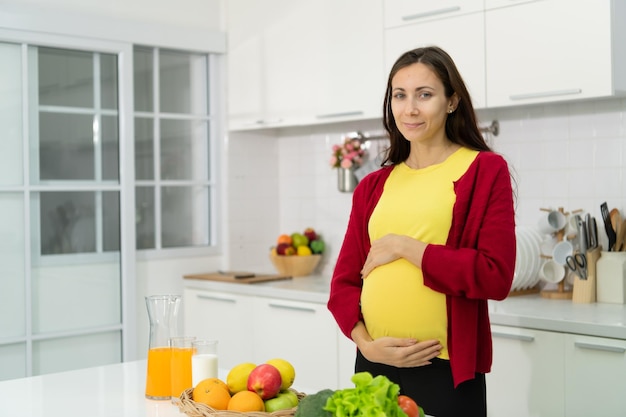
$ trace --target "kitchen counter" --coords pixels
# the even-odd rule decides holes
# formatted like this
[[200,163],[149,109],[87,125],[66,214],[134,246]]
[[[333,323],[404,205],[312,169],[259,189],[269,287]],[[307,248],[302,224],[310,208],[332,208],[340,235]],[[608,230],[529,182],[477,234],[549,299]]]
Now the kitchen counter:
[[[586,335],[621,339],[626,340],[626,305],[597,303],[585,304],[574,303],[570,300],[545,299],[538,294],[532,295],[512,296],[502,301],[489,301],[490,319],[493,324]],[[253,284],[238,284],[190,279],[185,279],[184,286],[195,289],[285,299],[323,304],[327,302],[331,277],[319,275],[306,276],[285,280]]]
[[117,364],[5,381],[0,381],[0,416],[47,417],[164,417],[184,417],[177,406],[168,401],[155,401],[146,399],[144,395],[146,372],[146,360]]

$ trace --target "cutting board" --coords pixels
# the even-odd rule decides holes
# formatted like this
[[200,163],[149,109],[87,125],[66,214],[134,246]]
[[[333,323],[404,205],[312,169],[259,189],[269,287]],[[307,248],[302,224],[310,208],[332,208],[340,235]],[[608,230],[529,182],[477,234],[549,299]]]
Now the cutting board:
[[288,275],[280,275],[258,274],[242,271],[216,271],[218,272],[205,273],[201,274],[185,275],[184,279],[192,279],[216,281],[225,282],[247,284],[272,281],[281,280],[292,279],[292,277]]

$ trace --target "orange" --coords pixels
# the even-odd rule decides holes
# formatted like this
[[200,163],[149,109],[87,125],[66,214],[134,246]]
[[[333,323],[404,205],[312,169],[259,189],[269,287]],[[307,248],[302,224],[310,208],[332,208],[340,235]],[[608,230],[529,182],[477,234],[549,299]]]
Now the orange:
[[263,399],[255,392],[249,391],[241,391],[233,395],[228,404],[228,410],[235,411],[244,412],[265,411],[265,407]]
[[216,385],[220,386],[227,390],[228,390],[228,385],[223,381],[217,378],[208,378],[203,380],[202,380],[195,386],[197,387],[201,387],[201,389],[206,388],[212,387]]
[[291,245],[292,243],[292,239],[290,235],[285,234],[281,234],[278,238],[277,240],[277,244],[284,243]]
[[209,380],[203,380],[193,389],[193,400],[200,403],[203,403],[217,410],[226,410],[230,401],[231,397],[228,389],[223,387],[219,384],[210,381],[205,384],[202,383]]

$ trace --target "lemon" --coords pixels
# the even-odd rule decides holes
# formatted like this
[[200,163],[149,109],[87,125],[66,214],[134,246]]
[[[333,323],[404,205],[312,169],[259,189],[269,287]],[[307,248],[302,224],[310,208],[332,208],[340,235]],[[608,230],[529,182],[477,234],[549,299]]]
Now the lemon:
[[298,246],[297,249],[297,255],[302,256],[307,256],[312,254],[312,253],[311,249],[307,246]]
[[282,379],[281,390],[287,390],[293,383],[295,379],[295,370],[292,364],[286,360],[280,358],[276,358],[267,361],[266,363],[272,365],[277,368],[280,374]]
[[247,384],[249,375],[256,366],[256,364],[248,362],[244,362],[237,365],[230,370],[227,376],[226,382],[228,386],[228,389],[232,395],[241,391],[247,390]]

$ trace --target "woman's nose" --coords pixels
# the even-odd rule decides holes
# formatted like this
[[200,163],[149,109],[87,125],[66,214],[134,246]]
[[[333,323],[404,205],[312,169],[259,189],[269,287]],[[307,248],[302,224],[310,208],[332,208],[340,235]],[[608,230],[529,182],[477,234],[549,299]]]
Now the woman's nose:
[[418,114],[419,112],[418,106],[416,101],[414,100],[407,100],[406,102],[405,113],[413,115],[414,114]]

